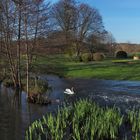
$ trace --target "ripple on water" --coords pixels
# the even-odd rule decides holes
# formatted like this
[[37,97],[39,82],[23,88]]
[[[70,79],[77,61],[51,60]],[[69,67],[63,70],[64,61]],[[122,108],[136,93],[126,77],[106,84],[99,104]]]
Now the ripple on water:
[[[61,102],[55,102],[51,105],[47,106],[44,106],[29,104],[26,101],[26,93],[22,92],[22,100],[19,98],[14,97],[14,91],[9,88],[10,89],[7,89],[3,87],[1,87],[0,94],[0,137],[4,140],[19,140],[24,139],[24,137],[25,131],[29,124],[30,124],[36,119],[40,118],[40,117],[48,112],[54,112],[62,102],[66,99],[70,101],[74,101],[78,98],[87,98],[87,97],[92,99],[98,103],[105,105],[114,105],[122,108],[125,109],[131,108],[133,106],[140,107],[140,96],[139,92],[140,86],[140,82],[125,82],[119,81],[105,80],[83,79],[60,79],[59,77],[50,75],[48,76],[43,76],[44,81],[45,80],[47,79],[50,85],[52,86],[53,90],[51,94],[50,93],[50,98],[55,101],[57,98]],[[76,93],[76,95],[72,96],[65,96],[63,92],[65,88],[70,88],[73,87]]]

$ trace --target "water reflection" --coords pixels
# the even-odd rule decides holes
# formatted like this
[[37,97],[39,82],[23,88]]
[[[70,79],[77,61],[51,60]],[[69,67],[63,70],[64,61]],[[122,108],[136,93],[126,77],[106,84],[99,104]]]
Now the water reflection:
[[[42,79],[47,80],[52,87],[52,92],[50,95],[50,97],[53,101],[52,105],[44,106],[32,104],[28,104],[26,101],[26,93],[22,91],[14,91],[14,90],[10,88],[5,88],[2,84],[0,87],[0,138],[2,138],[2,140],[20,140],[24,139],[24,137],[25,131],[30,124],[36,119],[38,119],[43,115],[49,112],[53,112],[57,110],[58,106],[62,104],[64,100],[67,102],[72,102],[78,99],[79,98],[90,98],[96,102],[102,105],[108,105],[113,106],[115,105],[120,107],[124,109],[126,109],[130,108],[134,106],[140,107],[140,82],[134,82],[124,81],[126,82],[118,81],[104,80],[82,79],[61,79],[56,76],[49,75],[45,76],[42,76]],[[73,96],[69,96],[64,94],[64,89],[68,88],[72,88],[70,87],[74,87],[75,91],[76,94]],[[56,100],[58,100],[61,102],[56,102]]]
[[[14,90],[10,88],[5,88],[2,84],[0,87],[0,132],[0,138],[2,138],[4,140],[20,140],[24,139],[25,131],[30,124],[35,120],[38,119],[48,112],[54,112],[57,108],[63,101],[63,87],[65,84],[62,80],[55,76],[49,76],[43,78],[48,80],[50,85],[56,85],[51,87],[53,88],[51,95],[50,93],[50,97],[53,101],[53,103],[51,105],[47,106],[43,106],[35,104],[28,104],[26,100],[26,93],[23,91],[14,91]],[[55,102],[56,98],[57,99],[61,100],[61,102]]]

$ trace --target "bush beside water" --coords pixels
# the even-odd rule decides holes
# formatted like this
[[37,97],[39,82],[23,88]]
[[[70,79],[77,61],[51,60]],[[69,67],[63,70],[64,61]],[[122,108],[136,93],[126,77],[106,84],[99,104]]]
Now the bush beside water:
[[[49,90],[51,90],[51,88],[47,82],[40,79],[32,78],[30,76],[29,88],[29,92],[28,96],[27,101],[31,103],[42,104],[47,104],[51,103],[51,101],[48,97],[48,96],[43,93],[45,93]],[[8,88],[9,87],[14,89],[14,85],[13,81],[9,78],[7,78],[3,80],[3,85]],[[27,91],[26,86],[26,79],[24,79],[26,78],[22,79],[22,90]]]

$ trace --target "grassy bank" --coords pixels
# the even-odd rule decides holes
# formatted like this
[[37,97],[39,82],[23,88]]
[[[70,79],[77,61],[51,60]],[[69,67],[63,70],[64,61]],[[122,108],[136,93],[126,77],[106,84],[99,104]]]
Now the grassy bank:
[[[33,72],[37,74],[54,74],[65,77],[78,78],[90,78],[103,79],[122,80],[140,80],[140,61],[138,60],[127,59],[123,60],[117,60],[107,59],[103,61],[95,61],[87,63],[81,62],[76,62],[75,59],[73,59],[65,55],[51,55],[49,56],[38,56],[36,60],[33,62],[33,66],[31,70]],[[0,73],[0,81],[6,77],[8,77],[5,75],[9,73],[10,72],[5,72],[3,68],[2,70],[3,65],[2,64],[1,69],[2,69]],[[0,60],[0,64],[2,63]]]
[[65,107],[57,112],[57,114],[55,115],[50,114],[46,116],[43,116],[43,118],[39,120],[37,120],[33,123],[32,124],[26,132],[26,140],[32,140],[36,139],[43,140],[43,139],[50,140],[50,139],[55,140],[62,140],[64,139],[75,140],[118,140],[122,139],[123,140],[127,140],[131,139],[138,140],[140,139],[140,111],[128,111],[128,112],[125,116],[120,113],[118,109],[112,108],[102,108],[93,102],[89,100],[80,100],[75,103],[75,104],[68,107]]
[[43,56],[45,57],[40,56],[34,64],[34,71],[38,72],[39,73],[45,73],[43,74],[49,73],[53,73],[62,76],[66,77],[79,78],[90,78],[105,79],[124,80],[140,80],[140,61],[134,61],[129,59],[125,60],[107,60],[95,62],[95,61],[89,63],[77,62],[76,62],[72,59],[63,55],[56,55],[54,56]]

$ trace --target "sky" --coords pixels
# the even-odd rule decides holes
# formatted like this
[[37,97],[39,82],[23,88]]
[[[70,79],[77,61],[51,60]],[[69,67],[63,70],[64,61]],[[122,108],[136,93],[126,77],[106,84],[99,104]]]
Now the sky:
[[[116,40],[116,42],[127,43],[135,43],[140,44],[140,0],[79,0],[79,2],[87,3],[88,4],[92,7],[93,7],[97,8],[102,16],[104,25],[106,30],[111,32],[115,38]],[[52,2],[56,2],[59,0],[52,0]]]

